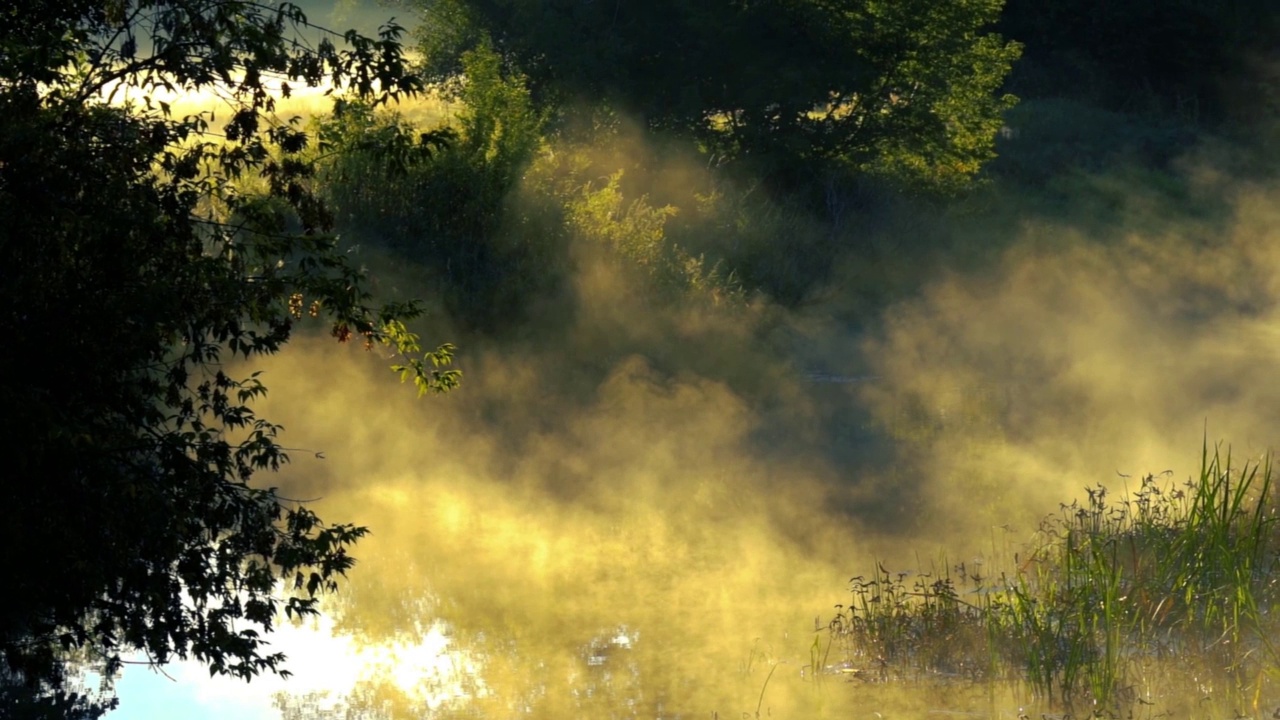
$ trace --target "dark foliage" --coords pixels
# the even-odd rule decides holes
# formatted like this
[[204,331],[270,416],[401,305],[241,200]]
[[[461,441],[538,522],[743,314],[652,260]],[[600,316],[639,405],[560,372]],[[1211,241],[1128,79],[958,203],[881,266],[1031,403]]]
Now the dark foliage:
[[[280,609],[291,616],[317,613],[317,601],[353,563],[346,549],[366,532],[361,526],[325,524],[309,510],[251,482],[256,472],[275,470],[289,459],[277,442],[278,427],[255,415],[249,404],[266,391],[255,375],[236,377],[227,361],[277,352],[307,314],[326,318],[336,339],[390,344],[407,356],[401,369],[427,391],[454,387],[457,373],[439,368],[450,360],[450,345],[418,358],[416,339],[400,322],[417,312],[413,305],[373,306],[361,273],[326,233],[330,214],[310,190],[311,165],[301,157],[310,139],[292,123],[276,120],[267,78],[300,85],[333,84],[379,103],[416,90],[392,25],[377,40],[347,33],[343,51],[326,38],[308,46],[296,30],[307,22],[297,7],[228,0],[111,0],[104,2],[33,2],[0,9],[0,295],[0,331],[8,341],[0,355],[0,432],[15,449],[0,487],[0,568],[7,590],[0,616],[0,650],[10,678],[20,679],[34,703],[74,702],[64,691],[70,659],[115,671],[123,653],[140,648],[154,663],[193,656],[215,672],[250,678],[263,671],[282,672],[283,656],[263,647]],[[231,105],[230,118],[216,130],[211,112],[177,119],[150,92],[216,87]],[[16,712],[21,695],[7,694],[8,711]]]
[[714,159],[742,162],[784,187],[802,183],[823,165],[842,166],[937,190],[962,188],[991,154],[993,137],[1012,98],[997,93],[1019,49],[986,30],[997,18],[1002,0],[871,0],[692,3],[674,0],[640,3],[498,0],[419,0],[425,11],[423,47],[430,78],[448,83],[459,75],[463,53],[490,41],[508,66],[527,74],[534,99],[545,108],[582,100],[600,102],[640,118],[649,129],[695,137]]
[[344,234],[385,247],[420,267],[430,278],[450,316],[465,329],[500,333],[527,320],[530,307],[556,292],[567,268],[562,212],[552,198],[535,196],[520,186],[542,140],[543,117],[532,108],[522,77],[504,77],[495,55],[486,49],[468,53],[464,61],[468,81],[460,93],[464,106],[454,127],[446,126],[421,134],[441,145],[429,162],[385,163],[386,137],[412,135],[416,130],[395,114],[377,114],[369,105],[349,105],[320,124],[319,135],[326,149],[321,173],[322,193],[338,215]]
[[1162,115],[1191,123],[1213,126],[1225,122],[1253,122],[1275,116],[1280,89],[1271,67],[1275,64],[1273,40],[1280,27],[1280,6],[1269,0],[1172,0],[1153,2],[1142,0],[1009,0],[1000,22],[1000,31],[1026,45],[1024,61],[1014,74],[1014,90],[1024,97],[1064,97],[1086,102],[1104,110]]

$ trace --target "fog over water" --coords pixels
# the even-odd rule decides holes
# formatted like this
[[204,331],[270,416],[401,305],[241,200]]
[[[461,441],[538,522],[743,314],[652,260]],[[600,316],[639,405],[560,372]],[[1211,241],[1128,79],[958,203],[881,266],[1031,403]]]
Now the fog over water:
[[[836,662],[825,627],[851,578],[883,564],[895,572],[982,559],[993,564],[1031,538],[1041,518],[1100,482],[1117,491],[1169,468],[1179,479],[1198,472],[1202,440],[1228,442],[1238,457],[1257,458],[1274,447],[1280,426],[1280,186],[1236,179],[1226,156],[1203,149],[1180,164],[1188,196],[1133,171],[1071,180],[1059,208],[987,230],[958,215],[954,221],[1002,248],[989,263],[941,269],[913,294],[850,324],[846,302],[856,279],[876,270],[843,265],[821,298],[791,311],[760,301],[678,307],[650,301],[645,289],[590,248],[577,247],[569,300],[536,311],[527,326],[498,340],[465,334],[439,310],[420,327],[426,344],[455,341],[465,384],[448,396],[417,399],[376,351],[338,345],[319,328],[259,364],[270,395],[256,409],[282,426],[293,461],[278,477],[258,479],[310,504],[327,521],[368,525],[345,590],[322,606],[338,642],[280,639],[298,677],[288,683],[253,682],[276,692],[284,717],[867,717],[865,686],[813,675],[812,666]],[[615,151],[642,193],[679,195],[698,174],[678,161],[634,161],[650,152],[638,140]],[[429,295],[420,272],[367,246],[361,249],[381,287]],[[331,18],[308,7],[313,21],[370,31],[369,8],[341,2]],[[953,691],[944,710],[969,710],[988,702],[1016,716],[1013,698],[969,698]],[[125,692],[119,717],[146,717],[146,702]],[[232,693],[220,689],[191,701],[206,706]]]
[[[1121,491],[1140,474],[1171,469],[1181,478],[1197,472],[1202,438],[1230,442],[1237,456],[1256,458],[1273,446],[1280,409],[1280,385],[1272,381],[1280,346],[1276,312],[1280,273],[1276,188],[1232,182],[1208,160],[1194,159],[1183,167],[1209,213],[1182,213],[1178,200],[1134,185],[1117,197],[1110,177],[1081,182],[1112,201],[1105,219],[1026,221],[996,264],[940,274],[916,296],[894,304],[867,331],[851,332],[829,317],[820,303],[792,313],[763,305],[673,310],[648,304],[624,276],[584,254],[571,311],[504,342],[459,337],[442,321],[427,339],[459,341],[465,388],[447,397],[418,400],[386,369],[387,359],[322,338],[301,339],[263,366],[270,393],[261,414],[283,424],[295,461],[279,479],[287,496],[310,500],[326,520],[369,525],[346,594],[327,606],[337,630],[361,645],[442,633],[450,639],[449,673],[422,666],[423,688],[454,687],[457,699],[430,703],[437,714],[554,717],[763,715],[804,718],[851,703],[847,683],[815,683],[806,668],[827,643],[824,626],[850,578],[883,562],[897,571],[997,554],[1030,538],[1040,518],[1099,482]],[[412,671],[397,683],[369,680],[343,703],[415,708]],[[305,717],[308,699],[296,695],[284,704]],[[412,270],[401,276],[384,271],[384,282],[412,283]]]

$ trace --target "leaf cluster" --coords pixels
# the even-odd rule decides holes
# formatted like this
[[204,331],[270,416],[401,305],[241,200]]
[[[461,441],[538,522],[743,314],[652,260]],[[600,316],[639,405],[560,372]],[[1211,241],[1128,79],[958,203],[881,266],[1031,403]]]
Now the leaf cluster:
[[[544,114],[534,109],[522,76],[505,72],[492,50],[481,46],[465,56],[467,81],[459,97],[463,104],[453,123],[422,131],[394,112],[352,102],[317,124],[321,142],[319,189],[337,215],[344,232],[362,242],[384,246],[428,272],[452,318],[466,327],[493,330],[509,327],[526,316],[533,297],[555,290],[566,268],[559,212],[552,203],[528,198],[521,186],[543,143]],[[383,140],[391,135],[413,139],[401,146]],[[388,165],[387,154],[398,153]]]
[[869,0],[691,3],[669,0],[637,4],[569,2],[532,3],[521,0],[419,0],[427,15],[422,45],[429,78],[455,87],[465,53],[489,42],[507,66],[527,74],[534,99],[544,106],[564,106],[585,98],[640,117],[650,129],[694,137],[717,159],[742,161],[776,179],[794,183],[824,164],[887,176],[899,183],[946,191],[963,186],[991,156],[1002,113],[1014,99],[998,92],[1020,48],[987,30],[998,16],[1003,0]]
[[[326,322],[336,340],[386,345],[403,359],[395,370],[414,379],[421,392],[447,390],[459,384],[449,344],[425,354],[404,322],[420,312],[414,303],[375,304],[365,272],[338,245],[329,211],[315,193],[311,140],[295,120],[280,121],[274,102],[300,86],[322,85],[380,105],[419,88],[401,48],[399,27],[389,23],[374,40],[351,32],[340,37],[308,24],[298,6],[230,0],[77,0],[8,5],[0,14],[0,215],[0,331],[8,341],[0,356],[0,430],[17,452],[0,484],[0,569],[8,591],[0,613],[0,651],[10,679],[59,698],[73,656],[116,672],[126,652],[142,650],[154,664],[192,656],[216,672],[248,679],[264,671],[284,673],[283,656],[265,648],[278,613],[308,616],[354,562],[347,549],[368,530],[348,524],[327,524],[303,506],[253,482],[256,473],[277,470],[290,459],[278,441],[280,427],[256,415],[251,404],[267,392],[258,374],[238,375],[238,363],[279,351],[305,321]],[[154,93],[206,91],[221,100],[230,118],[216,128],[217,109],[179,118]]]

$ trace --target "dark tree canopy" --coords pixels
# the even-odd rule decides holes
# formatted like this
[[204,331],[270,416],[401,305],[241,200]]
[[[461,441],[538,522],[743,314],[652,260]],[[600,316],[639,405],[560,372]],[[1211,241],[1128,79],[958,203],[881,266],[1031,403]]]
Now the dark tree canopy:
[[438,82],[457,77],[463,53],[489,41],[506,62],[526,75],[536,99],[553,104],[579,100],[600,101],[640,117],[649,128],[693,135],[720,158],[752,158],[768,170],[836,162],[860,172],[878,173],[944,188],[963,185],[992,154],[993,138],[1012,99],[997,92],[1020,50],[987,30],[997,18],[1004,0],[793,0],[694,2],[680,0],[593,2],[565,0],[417,0],[425,10],[422,41],[429,76]]
[[[227,361],[277,352],[304,321],[327,322],[336,339],[389,345],[405,359],[397,368],[423,391],[444,391],[457,384],[448,344],[424,355],[402,322],[418,312],[413,304],[374,305],[362,273],[328,234],[329,214],[311,191],[311,166],[302,158],[310,139],[292,122],[275,119],[268,79],[298,86],[331,82],[337,89],[380,103],[417,90],[392,25],[375,40],[353,34],[309,43],[299,31],[307,22],[297,7],[232,0],[53,0],[7,4],[0,12],[0,329],[7,342],[0,354],[0,430],[12,449],[0,488],[0,572],[7,590],[0,611],[0,676],[47,696],[50,709],[72,705],[63,686],[69,657],[115,670],[123,653],[140,648],[156,663],[193,656],[215,672],[249,678],[265,670],[282,672],[282,658],[262,645],[280,609],[291,615],[316,613],[316,601],[353,564],[346,549],[366,531],[358,526],[326,524],[305,508],[252,481],[256,472],[275,470],[289,458],[277,443],[278,427],[254,414],[249,403],[266,391],[255,375],[235,377]],[[148,94],[161,88],[185,91],[216,87],[230,107],[178,119]]]
[[1176,115],[1182,120],[1211,125],[1227,120],[1255,121],[1272,118],[1280,102],[1280,82],[1276,81],[1274,39],[1280,28],[1280,5],[1270,0],[1034,0],[1009,0],[1000,24],[1001,30],[1026,45],[1026,61],[1015,75],[1019,92],[1033,97],[1068,97],[1083,100],[1104,108],[1137,113]]

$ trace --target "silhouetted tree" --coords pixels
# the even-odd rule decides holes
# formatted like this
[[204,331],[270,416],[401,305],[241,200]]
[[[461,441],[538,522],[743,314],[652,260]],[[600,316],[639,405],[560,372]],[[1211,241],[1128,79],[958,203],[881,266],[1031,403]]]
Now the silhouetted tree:
[[[301,33],[307,21],[296,6],[235,0],[33,0],[0,8],[0,333],[0,433],[12,448],[0,486],[0,570],[6,592],[0,606],[0,649],[9,678],[19,678],[27,694],[0,694],[12,712],[24,698],[67,704],[67,660],[74,658],[115,672],[125,651],[143,650],[154,663],[193,656],[215,672],[249,678],[263,671],[284,673],[282,656],[263,647],[280,609],[290,615],[314,614],[319,597],[353,564],[346,550],[366,529],[322,522],[313,512],[253,482],[256,472],[275,470],[289,458],[277,442],[278,427],[255,415],[249,404],[266,391],[256,376],[234,377],[224,361],[275,353],[307,315],[325,318],[337,340],[390,344],[404,359],[397,368],[423,391],[444,391],[458,384],[448,344],[424,355],[402,322],[418,312],[413,304],[374,305],[361,272],[326,233],[330,215],[310,190],[312,166],[302,159],[310,138],[295,125],[274,117],[274,95],[325,82],[378,104],[419,89],[401,51],[399,26],[387,25],[376,40],[347,33],[341,51],[326,32]],[[154,92],[214,90],[230,108],[177,118]]]

